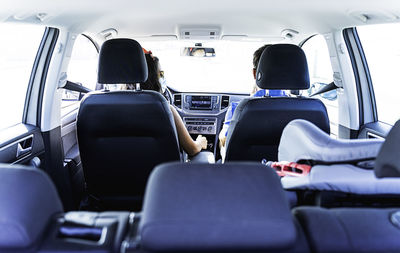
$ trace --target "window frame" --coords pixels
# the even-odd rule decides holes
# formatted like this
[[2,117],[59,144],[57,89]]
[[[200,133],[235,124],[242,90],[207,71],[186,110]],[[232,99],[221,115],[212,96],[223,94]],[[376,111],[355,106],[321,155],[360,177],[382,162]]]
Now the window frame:
[[[74,102],[79,102],[83,98],[84,94],[89,93],[87,92],[93,91],[82,84],[82,88],[80,90],[77,86],[80,84],[73,82],[67,80],[67,84],[68,82],[72,85],[67,86],[67,85],[62,88],[68,91],[79,92],[78,99],[65,99],[61,98],[61,102],[65,101]],[[81,35],[87,39],[94,47],[98,55],[99,53],[99,47],[97,43],[89,36],[83,33],[78,35],[77,35],[76,39],[77,38]],[[74,45],[72,48],[72,52],[73,52],[75,45],[74,43]],[[71,62],[67,63],[70,64],[70,63]]]
[[368,65],[362,45],[355,26],[343,30],[343,35],[346,45],[353,70],[356,87],[358,96],[359,110],[359,125],[362,126],[368,123],[374,122],[378,121],[377,109],[376,104],[375,95]]

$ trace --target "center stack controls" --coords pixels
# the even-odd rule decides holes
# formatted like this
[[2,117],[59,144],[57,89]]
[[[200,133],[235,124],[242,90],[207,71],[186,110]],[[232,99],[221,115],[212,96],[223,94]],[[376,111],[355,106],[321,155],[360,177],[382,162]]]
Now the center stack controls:
[[216,118],[214,117],[184,117],[183,120],[185,123],[187,129],[190,134],[216,134]]

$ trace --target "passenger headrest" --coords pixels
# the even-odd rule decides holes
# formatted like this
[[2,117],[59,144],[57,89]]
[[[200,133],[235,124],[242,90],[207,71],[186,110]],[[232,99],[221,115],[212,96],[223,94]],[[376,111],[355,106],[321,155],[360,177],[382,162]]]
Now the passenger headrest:
[[301,90],[310,88],[310,84],[308,67],[306,57],[302,49],[296,45],[288,44],[276,44],[268,47],[264,50],[260,58],[256,74],[256,82],[257,86],[263,89]]
[[311,161],[329,164],[341,163],[346,161],[350,163],[357,161],[373,159],[377,156],[384,140],[375,139],[353,140],[345,140],[333,138],[315,125],[307,120],[298,119],[290,122],[283,130],[278,150],[278,157],[279,161],[297,162],[302,161]]
[[215,164],[192,164],[170,163],[155,167],[148,182],[145,195],[142,218],[139,229],[140,229],[141,244],[145,250],[156,251],[197,251],[248,250],[277,250],[293,246],[296,238],[296,231],[287,200],[278,177],[273,170],[260,164],[253,163]]
[[400,177],[400,165],[399,161],[400,147],[400,120],[395,123],[395,124],[387,136],[385,141],[382,146],[375,163],[375,174],[378,178],[391,177]]
[[98,78],[98,83],[105,84],[132,84],[146,82],[148,75],[148,70],[146,60],[141,46],[137,41],[130,39],[111,39],[103,43],[99,55]]
[[25,249],[30,247],[39,242],[44,231],[55,214],[63,212],[63,208],[54,185],[46,174],[38,169],[29,168],[18,166],[0,165],[0,176],[1,180],[0,187],[0,228],[0,251],[5,251],[13,249]]

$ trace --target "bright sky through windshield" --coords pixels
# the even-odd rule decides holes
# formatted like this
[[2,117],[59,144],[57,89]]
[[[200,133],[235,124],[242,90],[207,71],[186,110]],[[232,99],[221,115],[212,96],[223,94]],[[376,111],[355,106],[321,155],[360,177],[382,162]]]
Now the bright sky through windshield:
[[186,46],[193,47],[195,43],[176,41],[162,41],[154,42],[144,41],[140,44],[148,50],[151,50],[155,56],[159,57],[162,68],[165,72],[168,86],[178,91],[187,92],[214,92],[237,93],[250,93],[255,83],[252,74],[252,56],[255,51],[265,43],[255,42],[225,41],[205,42],[202,47],[215,47],[216,57],[195,57],[181,56],[181,49]]

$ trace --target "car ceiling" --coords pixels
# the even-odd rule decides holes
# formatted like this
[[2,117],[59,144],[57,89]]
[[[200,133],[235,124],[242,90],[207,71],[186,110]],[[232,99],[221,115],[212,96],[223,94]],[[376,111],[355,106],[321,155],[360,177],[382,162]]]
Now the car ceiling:
[[[351,26],[373,23],[396,22],[400,20],[400,2],[396,0],[338,0],[334,1],[312,0],[207,0],[200,1],[188,0],[148,0],[144,1],[128,0],[116,0],[110,1],[100,0],[1,0],[0,20],[4,21],[11,21],[37,23],[66,29],[78,33],[86,32],[94,36],[105,29],[114,28],[118,31],[118,37],[139,37],[155,35],[177,35],[181,26],[194,26],[198,27],[207,26],[219,27],[222,35],[246,35],[250,37],[280,37],[283,29],[292,29],[300,32],[295,40],[302,40],[315,33],[325,33]],[[41,20],[36,17],[42,15]]]

